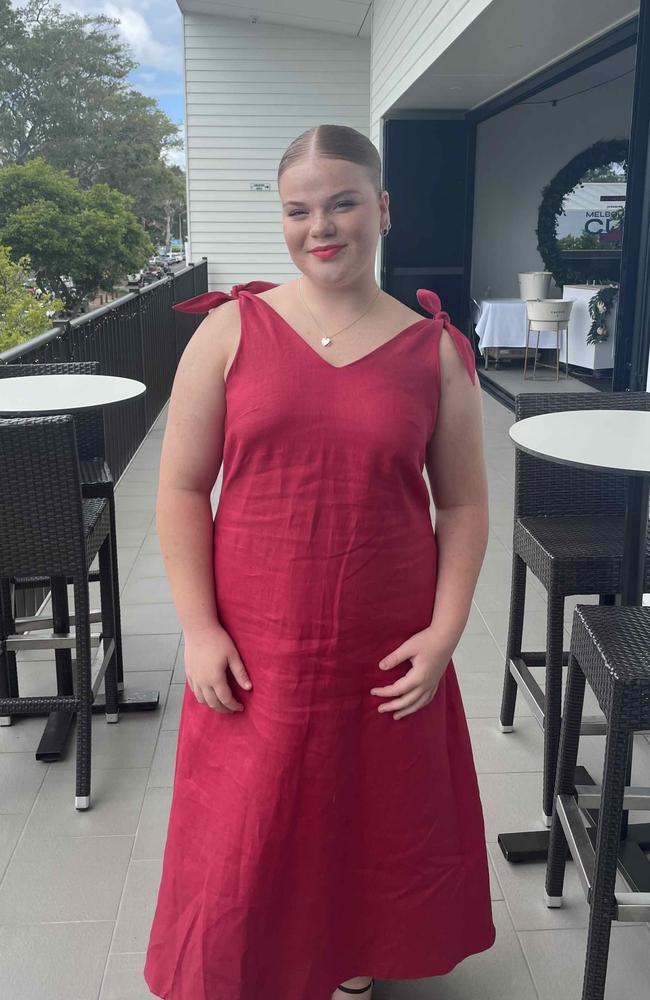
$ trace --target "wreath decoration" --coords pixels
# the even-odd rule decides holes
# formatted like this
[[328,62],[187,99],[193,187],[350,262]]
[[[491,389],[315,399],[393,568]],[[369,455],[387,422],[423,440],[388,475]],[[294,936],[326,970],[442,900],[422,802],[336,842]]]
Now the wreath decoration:
[[586,341],[589,344],[599,344],[608,340],[609,334],[605,322],[617,297],[619,288],[618,284],[610,284],[601,288],[589,301],[589,312],[592,322]]
[[584,269],[579,270],[571,267],[557,241],[557,226],[558,216],[562,213],[563,199],[577,187],[587,171],[595,167],[601,166],[613,161],[622,162],[627,171],[628,141],[623,139],[600,140],[577,155],[562,168],[542,191],[542,199],[538,214],[538,223],[536,231],[538,242],[537,248],[547,270],[551,272],[555,282],[560,288],[563,284],[584,281]]

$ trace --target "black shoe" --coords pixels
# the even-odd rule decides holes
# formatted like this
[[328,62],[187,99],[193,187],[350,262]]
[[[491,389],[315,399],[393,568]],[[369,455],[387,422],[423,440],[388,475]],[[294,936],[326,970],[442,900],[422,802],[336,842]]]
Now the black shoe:
[[374,979],[372,977],[369,984],[363,988],[350,988],[343,985],[339,985],[338,989],[346,993],[351,994],[361,994],[366,992],[371,989],[374,983]]

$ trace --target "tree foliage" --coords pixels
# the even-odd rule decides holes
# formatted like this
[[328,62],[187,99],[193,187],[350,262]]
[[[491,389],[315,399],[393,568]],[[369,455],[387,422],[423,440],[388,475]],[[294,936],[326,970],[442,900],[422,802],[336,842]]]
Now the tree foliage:
[[168,166],[162,163],[155,166],[151,172],[152,182],[141,198],[140,205],[143,223],[154,241],[168,245],[170,238],[178,234],[178,215],[184,212],[186,203],[186,182],[185,173],[177,166]]
[[132,210],[132,199],[103,183],[84,190],[78,180],[38,158],[25,165],[0,168],[0,242],[11,247],[14,261],[29,253],[39,287],[44,291],[52,291],[62,299],[68,312],[78,312],[84,299],[100,289],[110,290],[127,275],[143,266],[154,248]]
[[63,307],[63,303],[51,294],[30,291],[28,287],[30,276],[30,262],[28,257],[23,257],[15,262],[11,260],[10,248],[0,245],[0,352],[31,339],[44,332],[52,326],[52,315]]
[[116,32],[117,20],[101,15],[63,14],[59,5],[48,0],[31,0],[14,10],[10,0],[0,0],[0,165],[23,164],[39,156],[78,179],[84,189],[101,182],[133,198],[134,212],[147,228],[162,231],[167,223],[164,207],[167,189],[175,183],[174,170],[163,159],[166,152],[181,145],[178,126],[162,111],[155,100],[132,89],[126,78],[137,65]]

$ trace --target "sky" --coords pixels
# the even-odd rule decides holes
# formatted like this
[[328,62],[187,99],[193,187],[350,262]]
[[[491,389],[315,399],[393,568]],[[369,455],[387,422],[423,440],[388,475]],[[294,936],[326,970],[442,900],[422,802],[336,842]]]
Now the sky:
[[[129,79],[135,89],[158,100],[161,107],[174,122],[182,124],[184,118],[182,64],[182,18],[176,0],[131,0],[57,0],[64,11],[74,11],[85,14],[102,13],[119,20],[118,32],[131,49],[134,59],[140,64],[130,75]],[[185,152],[181,149],[169,154],[168,161],[185,166]]]

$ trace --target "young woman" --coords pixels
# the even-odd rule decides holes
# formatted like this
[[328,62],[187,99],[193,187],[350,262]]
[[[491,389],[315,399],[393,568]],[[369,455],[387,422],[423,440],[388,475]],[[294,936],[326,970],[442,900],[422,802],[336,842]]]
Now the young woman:
[[[144,974],[152,993],[167,1000],[313,1000],[370,999],[373,980],[436,977],[494,942],[483,818],[466,721],[451,657],[465,626],[487,542],[488,515],[481,398],[471,347],[428,290],[417,292],[427,318],[380,290],[375,279],[376,240],[390,228],[388,192],[382,190],[379,154],[367,138],[346,126],[322,125],[299,136],[285,152],[277,171],[286,244],[300,277],[281,285],[258,281],[201,297],[199,311],[218,304],[197,329],[181,359],[173,387],[162,454],[157,511],[158,534],[185,639],[186,684],[179,730],[173,796],[159,892]],[[223,480],[214,522],[209,497],[223,461]],[[436,505],[434,533],[424,467]]]

